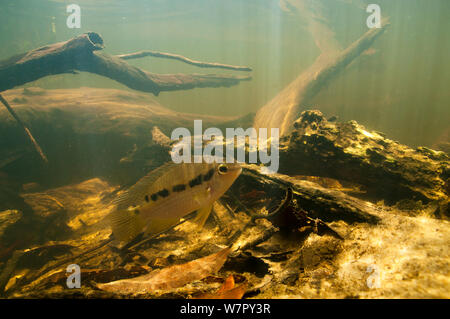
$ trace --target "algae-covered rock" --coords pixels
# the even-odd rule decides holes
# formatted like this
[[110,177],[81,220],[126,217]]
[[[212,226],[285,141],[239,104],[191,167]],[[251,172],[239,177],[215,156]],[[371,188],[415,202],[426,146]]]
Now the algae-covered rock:
[[293,132],[280,140],[280,172],[290,175],[298,175],[302,174],[335,178],[340,181],[347,181],[362,185],[366,193],[365,197],[375,199],[383,199],[391,204],[405,198],[427,202],[448,200],[448,181],[450,169],[449,157],[445,153],[421,147],[416,150],[389,139],[377,132],[370,132],[355,121],[343,122],[329,122],[319,110],[303,111],[301,115],[295,122]]

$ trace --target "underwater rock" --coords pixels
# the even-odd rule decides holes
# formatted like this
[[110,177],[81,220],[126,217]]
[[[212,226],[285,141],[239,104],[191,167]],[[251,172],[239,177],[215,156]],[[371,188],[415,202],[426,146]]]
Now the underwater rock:
[[369,132],[361,125],[354,121],[344,122],[328,122],[320,111],[303,111],[300,118],[295,121],[293,132],[280,140],[280,172],[291,176],[304,174],[316,176],[329,177],[342,181],[354,182],[362,186],[367,192],[364,197],[378,200],[383,199],[390,204],[405,198],[422,201],[426,203],[433,201],[447,201],[449,196],[446,186],[450,170],[450,164],[448,156],[444,153],[425,148],[419,148],[415,150],[399,143],[388,139],[376,132]]

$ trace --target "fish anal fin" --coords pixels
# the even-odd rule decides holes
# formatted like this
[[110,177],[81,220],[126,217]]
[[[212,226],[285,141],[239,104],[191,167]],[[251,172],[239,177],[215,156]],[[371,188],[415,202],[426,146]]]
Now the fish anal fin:
[[197,211],[197,214],[193,221],[193,222],[197,223],[199,227],[203,227],[209,216],[211,212],[213,205],[211,204],[209,204],[201,208]]
[[112,231],[116,239],[127,242],[133,239],[143,231],[143,222],[139,214],[132,210],[119,210],[112,212],[109,216],[111,223]]
[[148,221],[148,225],[145,231],[145,234],[150,236],[153,235],[160,233],[168,229],[177,224],[180,220],[179,218],[166,218],[162,219],[156,218],[152,218]]

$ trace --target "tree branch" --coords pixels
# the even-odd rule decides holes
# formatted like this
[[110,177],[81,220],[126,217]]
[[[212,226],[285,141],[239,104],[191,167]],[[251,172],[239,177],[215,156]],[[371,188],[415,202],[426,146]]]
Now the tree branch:
[[238,66],[216,63],[212,63],[193,60],[189,58],[185,57],[181,55],[162,52],[154,51],[150,51],[146,50],[128,54],[117,55],[115,56],[119,58],[125,60],[140,58],[148,56],[162,58],[172,59],[176,60],[192,65],[203,68],[217,68],[233,70],[242,71],[252,71],[251,67],[243,66]]
[[386,19],[383,27],[371,29],[348,47],[333,57],[330,62],[330,55],[320,55],[310,67],[302,73],[292,82],[268,103],[258,110],[253,126],[256,128],[279,128],[280,132],[280,136],[289,134],[292,131],[294,122],[298,117],[300,113],[311,101],[313,97],[334,78],[341,72],[355,59],[363,52],[370,47],[377,37],[381,35],[389,24]]

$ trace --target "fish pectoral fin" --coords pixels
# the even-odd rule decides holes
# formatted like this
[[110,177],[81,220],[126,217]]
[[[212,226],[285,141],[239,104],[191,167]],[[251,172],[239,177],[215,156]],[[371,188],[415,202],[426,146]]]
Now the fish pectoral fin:
[[119,210],[112,212],[109,216],[111,223],[112,231],[115,238],[121,241],[129,242],[142,232],[144,224],[141,217],[135,211],[131,210]]
[[157,234],[169,229],[173,226],[179,223],[180,219],[178,218],[151,218],[145,231],[145,234],[150,236],[153,235]]
[[211,212],[213,204],[209,204],[199,209],[196,216],[193,220],[193,222],[197,223],[199,227],[203,227]]

